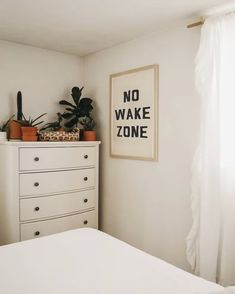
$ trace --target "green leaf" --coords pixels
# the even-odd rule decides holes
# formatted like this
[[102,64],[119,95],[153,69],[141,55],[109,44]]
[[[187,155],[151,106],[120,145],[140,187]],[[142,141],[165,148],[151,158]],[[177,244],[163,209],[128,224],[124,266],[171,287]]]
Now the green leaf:
[[86,98],[82,98],[80,101],[80,104],[90,104],[94,101],[90,98],[84,97]]
[[80,117],[85,116],[89,116],[91,111],[92,111],[93,107],[91,104],[92,103],[92,99],[88,98],[83,98],[82,100],[81,98],[79,105],[80,113]]
[[27,121],[27,120],[24,114],[22,113],[23,120],[26,121]]
[[76,106],[69,102],[65,100],[63,100],[59,101],[60,106],[61,105],[64,105],[69,106],[73,108],[76,108]]
[[35,124],[32,124],[33,127],[35,127],[45,122],[43,121],[41,121]]
[[62,116],[62,117],[66,119],[72,118],[74,115],[73,113],[64,113],[60,115]]
[[82,91],[84,87],[80,88],[78,87],[74,87],[73,86],[71,95],[76,105],[78,106],[80,98],[81,98],[82,92]]
[[44,113],[42,114],[33,120],[31,120],[32,125],[33,124],[42,117],[46,115],[48,113]]
[[71,109],[73,108],[66,107],[65,109],[70,112],[72,112],[72,113],[76,111],[76,109]]
[[7,131],[10,120],[11,121],[15,115],[13,115],[2,125],[1,130],[3,131]]
[[65,123],[65,127],[70,128],[68,129],[72,128],[77,125],[78,121],[78,117],[75,117]]

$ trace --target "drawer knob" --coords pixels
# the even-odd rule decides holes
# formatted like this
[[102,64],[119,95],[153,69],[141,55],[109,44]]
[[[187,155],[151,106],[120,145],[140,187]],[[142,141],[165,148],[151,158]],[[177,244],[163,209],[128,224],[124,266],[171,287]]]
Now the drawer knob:
[[39,236],[40,235],[40,231],[36,231],[34,234],[35,236]]
[[35,157],[34,160],[34,161],[38,162],[39,161],[39,157]]
[[88,201],[88,199],[86,197],[84,200],[84,203],[87,203]]
[[39,207],[35,207],[34,209],[35,211],[39,211],[41,209]]
[[36,187],[40,186],[39,185],[39,182],[35,182],[34,185]]
[[85,224],[83,225],[87,225],[88,223],[88,221],[86,219],[83,223]]
[[88,159],[88,155],[84,155],[84,159]]
[[84,177],[84,181],[87,181],[88,179],[88,177]]

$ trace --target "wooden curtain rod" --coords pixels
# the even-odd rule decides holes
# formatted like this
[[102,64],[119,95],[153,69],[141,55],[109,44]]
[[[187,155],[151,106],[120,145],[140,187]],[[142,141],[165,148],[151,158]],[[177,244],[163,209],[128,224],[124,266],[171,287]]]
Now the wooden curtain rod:
[[200,20],[200,21],[187,25],[187,28],[192,28],[198,26],[200,26],[204,24],[204,20]]

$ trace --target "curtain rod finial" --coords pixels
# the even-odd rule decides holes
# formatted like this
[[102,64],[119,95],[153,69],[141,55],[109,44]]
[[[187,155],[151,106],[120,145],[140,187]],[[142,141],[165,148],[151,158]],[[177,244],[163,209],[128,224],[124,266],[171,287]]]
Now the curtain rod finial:
[[204,21],[203,17],[200,21],[195,22],[188,25],[187,24],[187,28],[193,28],[194,27],[203,25],[205,21]]

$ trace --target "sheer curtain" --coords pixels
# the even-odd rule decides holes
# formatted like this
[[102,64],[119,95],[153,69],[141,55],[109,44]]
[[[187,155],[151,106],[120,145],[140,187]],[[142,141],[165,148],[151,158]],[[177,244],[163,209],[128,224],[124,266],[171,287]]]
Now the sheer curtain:
[[201,128],[200,143],[193,162],[192,195],[193,224],[187,239],[187,257],[194,271],[199,275],[212,281],[216,281],[224,285],[235,285],[235,279],[235,13],[226,15],[208,18],[202,28],[200,46],[196,62],[196,83],[201,99]]

